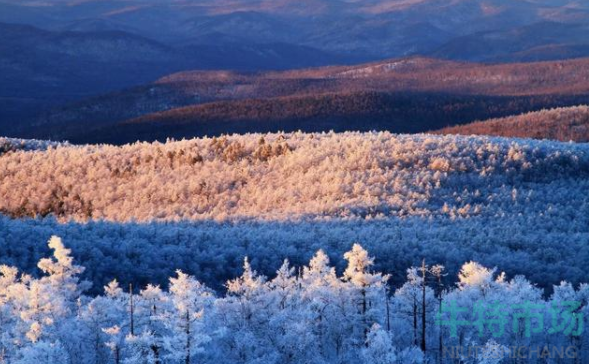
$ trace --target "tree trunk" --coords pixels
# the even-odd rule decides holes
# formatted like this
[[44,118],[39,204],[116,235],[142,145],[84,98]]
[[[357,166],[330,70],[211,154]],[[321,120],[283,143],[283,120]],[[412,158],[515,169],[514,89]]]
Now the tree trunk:
[[363,327],[364,335],[364,339],[366,343],[366,345],[368,345],[367,340],[368,332],[369,330],[366,317],[367,307],[366,290],[362,288],[362,309],[363,323],[364,329]]
[[154,357],[154,364],[161,364],[159,356],[159,347],[156,345],[152,345],[151,347]]
[[[439,362],[440,364],[442,363],[443,347],[443,338],[442,325],[440,325],[439,332]],[[440,292],[439,301],[439,306],[440,314],[442,311],[442,296]]]
[[185,364],[190,364],[191,351],[190,349],[191,345],[190,318],[189,310],[187,310],[186,313],[186,331],[185,329],[186,337],[186,351]]
[[417,346],[418,342],[417,333],[417,300],[414,296],[413,303],[413,320],[414,342],[414,346]]
[[426,271],[425,258],[422,262],[422,302],[421,325],[421,349],[425,354],[426,350]]
[[129,285],[129,291],[130,297],[129,301],[130,319],[130,334],[133,335],[134,335],[134,311],[133,292],[133,286],[131,282]]
[[386,309],[386,313],[387,317],[386,319],[387,327],[387,331],[389,332],[391,331],[390,318],[390,306],[389,308],[390,300],[389,294],[388,289],[385,289],[385,295]]

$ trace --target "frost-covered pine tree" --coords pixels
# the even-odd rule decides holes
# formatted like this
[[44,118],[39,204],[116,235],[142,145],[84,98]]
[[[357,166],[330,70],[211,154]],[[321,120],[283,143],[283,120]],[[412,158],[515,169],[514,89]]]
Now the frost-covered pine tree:
[[475,289],[480,290],[481,295],[485,295],[486,291],[492,287],[496,268],[490,269],[483,266],[478,263],[471,261],[463,265],[459,273],[459,281],[458,285],[461,290]]
[[331,267],[329,258],[323,250],[318,250],[309,263],[309,265],[303,268],[302,280],[306,290],[311,291],[325,287],[333,286],[337,285],[337,278],[335,268]]
[[311,259],[308,266],[303,267],[303,273],[300,280],[302,287],[301,298],[303,303],[307,308],[303,313],[308,324],[309,330],[314,337],[316,350],[318,355],[327,359],[343,352],[344,341],[346,337],[345,332],[352,328],[351,322],[341,319],[349,310],[352,305],[343,284],[336,275],[335,268],[331,267],[329,258],[323,250],[319,250]]
[[299,283],[295,274],[295,269],[291,267],[289,261],[285,259],[279,270],[276,273],[276,277],[268,282],[268,287],[272,295],[279,310],[284,310],[293,305],[297,305],[297,300],[300,293]]
[[14,361],[15,364],[44,364],[67,363],[69,362],[70,358],[68,353],[59,341],[51,343],[46,341],[38,341],[23,348],[19,354],[19,358]]
[[271,318],[270,303],[267,291],[266,278],[257,274],[252,268],[246,256],[243,265],[243,272],[241,276],[227,282],[227,296],[215,303],[215,314],[221,328],[222,336],[218,341],[221,345],[223,355],[227,360],[238,363],[258,360],[262,362],[276,359],[278,356],[272,344],[268,342],[271,338],[263,334],[268,326],[268,322]]
[[147,357],[149,364],[162,364],[164,356],[164,338],[167,332],[165,324],[165,314],[168,309],[169,299],[159,286],[148,284],[145,289],[141,290],[137,300],[137,320],[136,335],[129,334],[126,338],[126,342],[131,352],[129,357],[126,362],[130,364],[143,363]]
[[178,276],[170,278],[169,295],[171,305],[164,318],[168,331],[164,339],[164,345],[167,353],[166,358],[174,362],[186,364],[193,363],[196,356],[204,351],[204,346],[212,339],[206,333],[204,318],[205,313],[212,308],[213,295],[205,286],[192,277],[179,270],[175,272]]
[[389,276],[383,276],[382,273],[372,273],[371,269],[374,264],[374,258],[370,257],[367,251],[358,244],[354,244],[351,250],[344,254],[344,258],[349,262],[344,272],[343,280],[351,284],[350,294],[352,299],[358,307],[360,316],[361,331],[365,339],[371,326],[376,322],[377,317],[382,317],[382,312],[376,309],[384,307],[384,289]]
[[88,284],[84,282],[80,283],[78,275],[83,272],[84,268],[73,264],[73,259],[70,255],[71,251],[64,246],[60,238],[53,236],[49,241],[49,247],[54,250],[53,258],[44,258],[39,261],[38,267],[44,275],[39,280],[27,279],[28,293],[27,307],[23,310],[21,317],[28,327],[26,338],[35,344],[42,339],[50,343],[66,338],[71,334],[64,322],[78,311],[77,303]]
[[16,268],[3,265],[0,266],[0,364],[8,363],[14,355],[15,346],[14,343],[19,341],[18,333],[15,331],[20,313],[24,308],[25,303],[23,300],[26,296],[27,287],[19,280],[18,271]]
[[83,273],[86,268],[73,264],[73,258],[71,255],[71,250],[67,249],[63,244],[61,238],[52,235],[48,244],[50,248],[54,250],[53,258],[44,258],[39,261],[38,267],[45,275],[41,280],[42,283],[50,286],[55,292],[59,292],[63,299],[68,302],[75,302],[82,292],[89,287],[89,282],[80,282],[79,275]]
[[[420,272],[418,267],[410,267],[407,271],[407,281],[394,293],[393,308],[396,318],[398,330],[412,334],[410,335],[399,336],[397,345],[409,345],[416,346],[420,345],[420,337],[422,337],[422,326],[421,321],[424,305],[426,309],[425,315],[430,321],[435,309],[434,293],[432,289],[425,284],[424,278]],[[425,287],[425,303],[423,292]]]
[[280,362],[304,363],[318,359],[314,337],[310,332],[310,326],[307,320],[309,306],[303,303],[301,293],[301,283],[299,277],[295,276],[295,269],[289,265],[288,260],[284,260],[275,277],[267,283],[268,291],[269,312],[272,316],[268,323],[268,330],[273,333],[271,343],[280,357]]
[[384,364],[389,364],[396,363],[397,359],[392,341],[392,338],[386,330],[383,330],[381,326],[377,324],[373,324],[367,336],[365,347],[361,349],[361,358],[365,363]]
[[[129,325],[126,313],[126,298],[117,281],[114,280],[104,287],[104,295],[95,297],[81,308],[79,320],[83,323],[91,344],[88,351],[94,353],[94,357],[96,361],[107,361],[106,358],[111,357],[115,364],[120,364],[124,345],[124,339],[129,330]],[[108,350],[110,353],[104,352]]]

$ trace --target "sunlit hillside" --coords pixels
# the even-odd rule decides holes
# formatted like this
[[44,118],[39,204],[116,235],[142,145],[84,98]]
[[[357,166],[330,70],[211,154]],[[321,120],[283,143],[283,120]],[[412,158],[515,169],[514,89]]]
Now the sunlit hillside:
[[[215,287],[238,272],[239,262],[245,255],[251,255],[261,271],[270,274],[282,257],[303,264],[317,248],[328,249],[339,267],[342,253],[354,242],[360,242],[380,257],[376,268],[393,273],[393,282],[402,282],[404,269],[423,258],[444,263],[453,274],[464,261],[475,258],[484,264],[501,266],[508,274],[525,274],[546,289],[563,279],[579,282],[588,274],[586,260],[589,256],[589,145],[494,138],[374,133],[313,134],[296,133],[220,137],[122,146],[47,146],[39,142],[42,150],[9,150],[0,155],[0,209],[6,217],[1,219],[0,254],[2,261],[27,268],[48,251],[40,243],[55,233],[69,240],[75,255],[83,259],[97,290],[114,274],[123,281],[164,283],[175,268],[182,268]],[[19,146],[33,142],[8,141]]]
[[589,107],[585,106],[577,106],[579,107],[558,108],[523,114],[509,117],[486,120],[465,125],[445,128],[437,132],[441,134],[484,135],[510,137],[514,137],[557,140],[564,141],[589,142]]
[[378,218],[414,216],[452,216],[456,217],[493,216],[500,213],[522,213],[526,208],[542,213],[551,205],[566,208],[586,188],[589,171],[589,146],[501,139],[395,135],[387,133],[301,134],[303,133],[219,137],[151,144],[141,143],[123,146],[62,146],[39,152],[20,151],[5,153],[0,160],[1,195],[0,210],[11,216],[46,216],[50,214],[63,219],[101,219],[120,222],[130,221],[229,220],[253,218],[267,220],[342,218]]
[[511,64],[487,64],[447,61],[420,57],[410,57],[346,66],[331,66],[298,70],[259,72],[213,71],[195,70],[171,74],[151,84],[119,91],[56,108],[29,122],[25,120],[13,129],[13,135],[43,139],[68,140],[76,144],[93,143],[106,143],[122,144],[137,141],[165,141],[167,137],[188,138],[237,133],[292,131],[320,132],[325,131],[361,131],[384,130],[399,133],[418,133],[490,118],[503,117],[546,108],[573,106],[585,103],[589,89],[589,59]]

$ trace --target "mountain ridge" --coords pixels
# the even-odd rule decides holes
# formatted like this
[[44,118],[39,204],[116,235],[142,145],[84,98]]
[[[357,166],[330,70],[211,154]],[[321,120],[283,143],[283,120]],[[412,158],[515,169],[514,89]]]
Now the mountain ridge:
[[589,142],[589,108],[586,104],[573,107],[551,109],[538,111],[507,117],[474,122],[464,125],[449,127],[433,132],[437,134],[485,135],[493,136],[542,139],[547,139],[563,141],[572,141],[584,143]]
[[[500,117],[553,107],[579,105],[587,102],[589,91],[589,59],[528,63],[492,65],[414,57],[348,66],[333,66],[296,70],[259,72],[215,71],[192,71],[172,74],[159,79],[152,84],[100,97],[57,110],[38,119],[21,135],[39,138],[51,137],[85,142],[107,140],[98,138],[98,129],[110,135],[110,127],[125,129],[120,141],[135,141],[131,125],[137,126],[137,133],[152,141],[154,137],[138,130],[150,126],[161,140],[167,127],[187,125],[189,120],[200,126],[203,120],[217,120],[217,125],[209,124],[209,135],[221,133],[218,125],[229,125],[228,121],[243,120],[241,124],[230,128],[225,132],[244,131],[280,131],[280,120],[287,122],[286,129],[296,130],[298,121],[303,130],[316,131],[331,128],[339,130],[370,130],[370,126],[379,129],[396,125],[392,131],[422,132],[455,124],[461,124],[491,117]],[[414,107],[414,102],[423,102],[439,114],[429,114]],[[195,133],[183,136],[198,136],[208,134],[204,128]],[[342,119],[339,123],[329,116],[330,111]],[[403,115],[397,122],[385,122],[387,117],[396,118]],[[431,122],[425,124],[424,115],[430,115]],[[236,110],[244,112],[241,118],[235,117]],[[176,131],[169,136],[183,137]],[[367,124],[359,129],[363,117]],[[256,129],[257,122],[267,126]],[[410,127],[412,121],[422,127]],[[156,128],[161,117],[162,128]],[[406,113],[410,110],[416,113],[412,116]],[[258,115],[251,119],[243,115]],[[350,105],[341,105],[344,99]],[[296,110],[301,106],[308,110]],[[473,105],[480,107],[477,112]]]

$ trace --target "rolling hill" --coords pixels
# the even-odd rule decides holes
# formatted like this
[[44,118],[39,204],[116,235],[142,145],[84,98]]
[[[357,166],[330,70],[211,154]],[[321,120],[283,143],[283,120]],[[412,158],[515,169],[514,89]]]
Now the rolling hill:
[[175,268],[198,275],[205,282],[219,282],[240,271],[240,263],[247,254],[262,273],[275,271],[286,256],[294,264],[305,263],[317,248],[332,252],[334,261],[341,268],[341,256],[353,242],[360,242],[381,258],[375,268],[394,273],[392,283],[404,283],[406,268],[423,260],[444,262],[449,271],[456,271],[467,259],[476,259],[489,266],[500,266],[511,276],[524,273],[547,288],[565,278],[575,283],[586,281],[589,233],[589,148],[588,144],[501,138],[427,135],[400,135],[374,133],[306,133],[239,135],[161,143],[138,143],[122,146],[97,145],[75,146],[9,140],[4,143],[15,146],[0,155],[0,262],[31,269],[48,248],[40,243],[55,233],[63,237],[88,269],[87,277],[99,291],[114,275],[123,282],[164,284]]
[[195,71],[175,73],[160,79],[153,84],[91,99],[55,110],[34,121],[19,135],[38,138],[66,139],[76,142],[128,142],[138,140],[163,140],[167,137],[187,137],[236,132],[295,130],[319,131],[324,130],[389,130],[397,132],[420,132],[495,117],[500,117],[554,107],[571,106],[586,103],[589,92],[589,59],[545,62],[490,65],[419,58],[405,58],[348,66],[334,66],[297,70],[260,72],[214,71]]
[[588,98],[584,96],[536,96],[520,97],[466,96],[429,93],[388,93],[369,92],[365,93],[324,94],[316,96],[300,96],[215,102],[178,108],[156,113],[90,130],[79,130],[78,134],[72,134],[68,140],[74,143],[91,143],[104,142],[116,144],[130,143],[139,140],[146,141],[176,139],[237,133],[292,131],[320,132],[325,131],[361,131],[384,130],[402,133],[417,133],[445,126],[467,123],[490,115],[499,116],[511,115],[522,110],[534,110],[550,105],[575,105]]
[[[157,83],[181,83],[185,88],[204,81],[216,80],[224,85],[250,84],[259,81],[272,80],[272,87],[279,88],[282,82],[291,82],[295,80],[314,81],[310,86],[313,92],[338,91],[345,85],[346,90],[399,91],[426,91],[464,94],[511,95],[548,94],[554,93],[567,94],[580,94],[589,91],[589,58],[546,62],[495,64],[487,64],[451,61],[419,57],[410,57],[346,66],[333,66],[278,72],[241,73],[237,72],[210,72],[194,71],[182,72],[161,78]],[[249,91],[262,92],[267,91],[267,87]],[[236,93],[243,91],[237,88]]]
[[435,133],[444,134],[483,135],[541,139],[548,139],[564,141],[589,142],[589,107],[585,106],[576,106],[578,107],[559,108],[532,112],[520,115],[482,121],[472,123],[465,125],[455,126],[442,129]]
[[123,32],[97,32],[91,33],[69,32],[52,32],[24,25],[0,23],[0,99],[5,106],[0,109],[0,128],[2,123],[17,124],[16,120],[31,115],[49,105],[57,105],[68,101],[148,82],[167,72],[180,69],[168,47],[144,38]]

